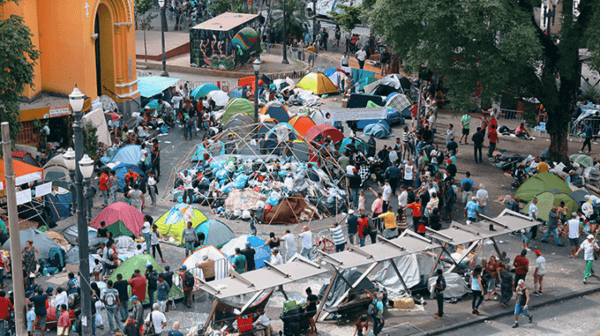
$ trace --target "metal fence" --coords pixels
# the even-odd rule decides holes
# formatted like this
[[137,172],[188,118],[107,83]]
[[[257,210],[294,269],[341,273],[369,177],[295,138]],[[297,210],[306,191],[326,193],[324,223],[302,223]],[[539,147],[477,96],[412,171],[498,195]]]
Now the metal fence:
[[[308,63],[309,67],[309,71],[321,72],[332,67],[339,67],[339,60],[333,59],[323,55],[301,48],[288,45],[286,47],[288,59],[294,59]],[[262,42],[263,52],[269,54],[279,56],[283,56],[283,48],[282,44],[275,44],[266,42]]]

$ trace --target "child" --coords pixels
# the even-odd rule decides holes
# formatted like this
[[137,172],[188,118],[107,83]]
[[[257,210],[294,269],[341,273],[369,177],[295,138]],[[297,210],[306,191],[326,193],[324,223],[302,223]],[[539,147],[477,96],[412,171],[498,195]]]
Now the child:
[[358,205],[359,214],[361,214],[361,215],[365,213],[365,197],[364,190],[361,189],[359,194]]
[[423,236],[423,237],[425,236],[426,230],[425,220],[421,219],[418,226],[417,233]]
[[94,261],[95,265],[93,269],[94,274],[95,278],[95,281],[99,282],[100,273],[101,275],[102,269],[103,269],[99,259],[95,259]]
[[142,251],[142,246],[141,244],[137,244],[137,247],[135,253],[134,251],[134,255],[143,255],[144,253],[143,249]]
[[27,331],[29,336],[33,336],[34,334],[34,328],[36,317],[36,316],[33,303],[31,303],[31,302],[27,304],[27,308],[28,310],[26,315],[27,325]]

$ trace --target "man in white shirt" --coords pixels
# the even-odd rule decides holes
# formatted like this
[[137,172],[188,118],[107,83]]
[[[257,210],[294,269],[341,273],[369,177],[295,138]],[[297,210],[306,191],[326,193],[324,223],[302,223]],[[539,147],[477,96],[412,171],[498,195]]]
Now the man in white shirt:
[[270,262],[273,266],[280,265],[284,263],[278,248],[274,248],[273,247],[272,252],[270,259]]
[[398,204],[399,208],[404,209],[405,209],[407,204],[407,200],[408,194],[405,186],[403,184],[400,188],[400,192],[398,195]]
[[193,200],[193,195],[192,178],[190,174],[189,174],[187,170],[186,169],[181,177],[182,181],[183,179],[184,186],[185,192],[184,190],[183,200],[184,204],[189,198],[188,204],[191,204]]
[[293,255],[297,253],[297,250],[296,243],[294,235],[289,231],[291,230],[286,230],[284,236],[282,237],[285,242],[286,252],[286,256],[285,261],[288,262],[291,258]]
[[576,257],[576,250],[579,245],[579,241],[580,229],[579,221],[577,218],[577,213],[573,211],[571,219],[567,221],[568,225],[568,229],[569,245],[571,248],[572,255],[569,257],[574,258]]
[[536,296],[542,295],[543,284],[542,284],[544,275],[546,274],[546,261],[542,254],[540,250],[535,250],[536,255],[537,257],[535,263],[535,270],[533,275],[534,279],[534,290],[533,295]]
[[364,47],[360,47],[362,48],[355,54],[357,60],[358,60],[360,70],[361,69],[363,69],[365,62],[367,53],[366,52]]
[[302,231],[299,235],[301,239],[302,246],[301,255],[308,258],[308,259],[312,260],[311,255],[312,245],[313,247],[312,238],[312,233],[313,232],[309,231],[308,226],[303,226]]
[[67,307],[68,309],[68,297],[67,293],[62,287],[58,287],[56,291],[57,293],[57,295],[54,302],[54,306],[56,307],[57,311],[61,310],[59,309],[60,305],[65,304]]
[[[538,199],[534,198],[530,205],[529,212],[529,216],[534,222],[538,222],[538,217],[539,219],[538,212],[538,206],[537,208]],[[530,228],[530,239],[535,239],[537,235],[537,231],[538,225],[535,225]]]
[[344,67],[348,67],[349,65],[349,59],[346,52],[345,54],[344,52],[343,57],[342,55],[340,62],[341,60],[341,66]]
[[166,317],[163,313],[159,311],[159,305],[158,303],[154,303],[152,307],[152,311],[148,316],[146,319],[146,324],[152,323],[153,325],[155,330],[155,334],[161,334],[162,330],[166,327],[167,323]]
[[[483,215],[486,215],[486,209],[487,203],[488,197],[489,199],[488,193],[485,189],[484,183],[479,185],[479,190],[477,191],[476,196],[478,200],[480,211]],[[536,209],[536,218],[537,216],[537,207]],[[490,229],[491,231],[495,231],[496,230]]]
[[586,263],[586,269],[584,275],[583,283],[587,285],[587,280],[589,276],[596,274],[592,267],[594,259],[594,251],[600,251],[599,247],[595,241],[594,236],[590,234],[587,238],[581,245],[575,254],[575,258],[581,250],[584,250],[584,259]]

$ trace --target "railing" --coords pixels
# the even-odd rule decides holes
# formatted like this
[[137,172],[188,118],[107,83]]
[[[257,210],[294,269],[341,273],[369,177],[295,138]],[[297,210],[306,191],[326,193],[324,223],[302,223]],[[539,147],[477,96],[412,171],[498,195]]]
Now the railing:
[[[310,66],[309,71],[313,71],[320,72],[333,67],[339,67],[339,61],[308,50],[305,48],[293,47],[287,44],[286,48],[288,57],[291,59],[296,59],[305,62]],[[273,55],[283,56],[283,48],[282,44],[275,44],[266,42],[262,42],[263,52]]]

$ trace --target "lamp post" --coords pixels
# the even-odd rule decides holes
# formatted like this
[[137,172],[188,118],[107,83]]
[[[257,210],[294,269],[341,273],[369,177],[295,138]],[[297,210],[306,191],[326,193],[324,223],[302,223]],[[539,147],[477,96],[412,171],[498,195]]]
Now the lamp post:
[[[77,85],[69,96],[70,105],[73,111],[74,121],[73,126],[75,151],[70,148],[63,156],[65,163],[72,177],[75,186],[77,202],[77,216],[78,238],[80,265],[79,266],[80,285],[81,291],[81,307],[83,323],[83,334],[91,334],[91,289],[89,283],[89,252],[88,227],[84,212],[86,202],[84,195],[82,182],[84,178],[91,178],[93,172],[93,161],[87,155],[83,156],[83,136],[82,111],[85,99],[85,95],[78,90]],[[92,161],[90,166],[89,161]]]
[[254,98],[255,96],[255,101],[254,116],[256,123],[259,123],[258,108],[258,100],[259,92],[258,87],[259,89],[258,82],[258,77],[261,66],[261,61],[257,59],[253,62],[254,73],[255,75],[255,93]]
[[287,38],[286,33],[286,12],[285,8],[286,0],[283,0],[283,55],[282,64],[289,64],[289,62],[287,58],[287,46],[286,42]]
[[162,71],[160,75],[161,76],[165,77],[169,77],[169,75],[167,71],[166,70],[166,63],[165,42],[165,9],[166,11],[165,4],[165,0],[158,0],[159,6],[160,6],[161,22],[161,31],[162,53]]

